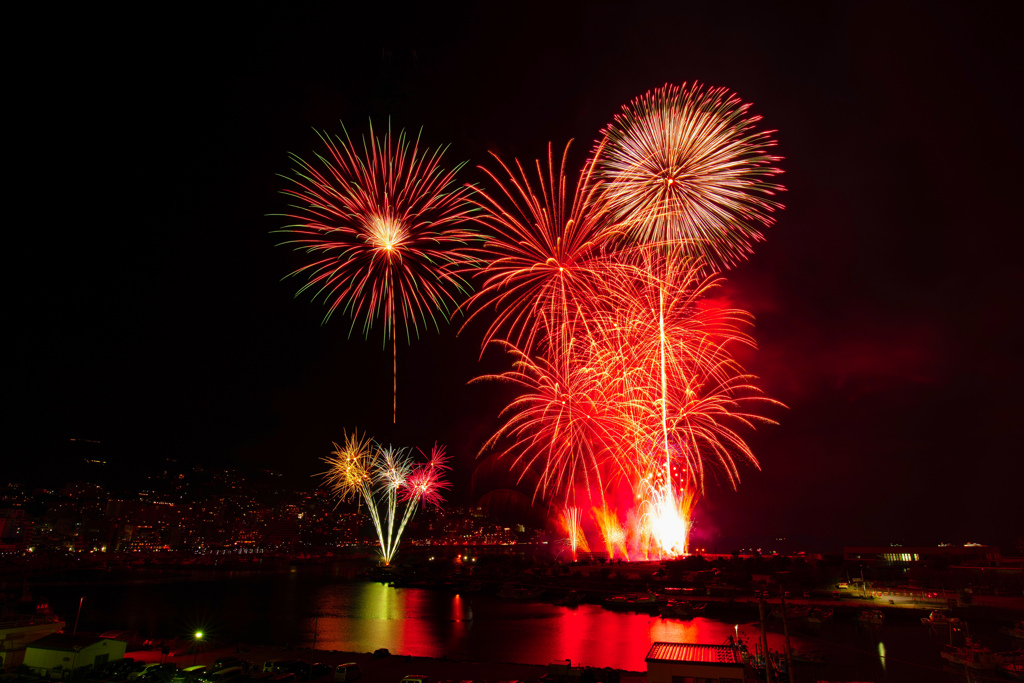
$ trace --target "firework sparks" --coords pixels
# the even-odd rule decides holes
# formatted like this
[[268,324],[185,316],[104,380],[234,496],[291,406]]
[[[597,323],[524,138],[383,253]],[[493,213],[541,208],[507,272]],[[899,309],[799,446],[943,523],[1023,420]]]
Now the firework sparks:
[[622,398],[621,405],[629,408],[630,448],[617,450],[620,467],[634,482],[650,473],[651,444],[660,443],[662,474],[668,478],[672,464],[671,452],[681,451],[682,469],[688,470],[693,485],[703,491],[706,463],[714,463],[734,488],[739,481],[738,458],[757,467],[757,460],[735,427],[753,428],[757,423],[775,424],[756,410],[764,404],[782,405],[762,396],[750,377],[734,360],[729,349],[738,344],[753,345],[753,341],[738,328],[749,323],[749,314],[736,310],[701,305],[718,281],[701,277],[699,265],[672,254],[653,261],[648,254],[629,275],[610,284],[608,306],[591,328],[602,336],[590,346],[599,356],[590,362],[605,369],[603,383],[607,391]]
[[295,236],[285,242],[314,257],[313,261],[290,274],[308,278],[297,294],[310,290],[329,305],[325,321],[338,309],[352,317],[350,333],[360,319],[366,337],[378,317],[384,321],[385,341],[391,340],[393,363],[393,421],[397,416],[397,353],[396,328],[402,326],[408,343],[421,325],[438,327],[438,316],[447,319],[457,306],[456,296],[468,289],[461,273],[475,262],[466,249],[477,239],[474,233],[462,227],[472,210],[467,187],[455,185],[455,175],[461,164],[451,171],[441,169],[442,149],[421,148],[419,137],[410,141],[402,130],[395,138],[389,129],[381,139],[375,136],[371,125],[369,139],[363,139],[361,151],[345,130],[344,138],[319,133],[327,154],[317,154],[315,164],[291,155],[296,167],[285,192],[292,200],[291,212],[282,216],[292,222],[278,231]]
[[[735,487],[739,480],[739,462],[758,463],[737,427],[774,422],[759,414],[758,405],[775,402],[761,395],[731,355],[732,345],[753,343],[738,327],[750,321],[743,311],[702,305],[717,281],[701,276],[699,266],[680,253],[651,248],[620,256],[618,264],[603,280],[599,296],[588,301],[588,324],[573,325],[574,333],[564,345],[548,344],[543,353],[532,357],[506,344],[516,359],[512,370],[488,378],[517,384],[523,391],[505,410],[503,427],[483,446],[513,457],[511,469],[536,475],[535,497],[573,502],[585,494],[605,509],[607,487],[624,480],[628,483],[638,504],[637,525],[631,544],[645,556],[678,554],[686,547],[693,505],[704,486],[709,468]],[[617,517],[606,512],[595,517],[610,555],[626,554]]]
[[692,514],[697,496],[692,490],[686,489],[676,490],[670,482],[664,482],[659,486],[647,487],[647,495],[641,507],[644,511],[640,522],[648,529],[647,537],[658,546],[657,550],[663,555],[674,556],[684,554],[688,551],[689,535],[692,525]]
[[623,559],[628,560],[627,535],[620,523],[615,510],[606,506],[593,508],[592,513],[602,537],[609,560],[613,559],[618,555]]
[[761,117],[748,115],[750,106],[724,88],[706,88],[697,84],[657,88],[627,104],[606,128],[594,154],[601,179],[606,182],[608,205],[631,239],[647,242],[678,242],[690,256],[705,258],[707,266],[718,264],[727,268],[747,258],[753,243],[763,239],[756,225],[770,226],[774,221],[772,213],[782,205],[771,198],[784,188],[770,180],[782,171],[773,165],[781,159],[764,151],[775,146],[771,131],[754,130]]
[[575,506],[567,506],[563,509],[562,518],[562,522],[572,554],[573,561],[577,560],[579,551],[589,552],[589,547],[582,529],[582,513],[580,508]]
[[443,492],[451,486],[443,478],[445,471],[451,470],[447,463],[449,459],[445,452],[445,447],[435,444],[431,451],[428,463],[414,465],[408,477],[403,495],[403,500],[439,507],[443,501]]
[[534,497],[555,498],[568,496],[578,488],[602,492],[601,470],[613,439],[623,432],[623,427],[615,423],[622,417],[618,411],[619,397],[607,395],[601,381],[601,375],[588,366],[556,359],[557,365],[542,357],[532,358],[507,343],[506,349],[516,358],[513,369],[501,374],[481,377],[477,380],[496,380],[511,383],[523,389],[523,393],[502,412],[506,422],[482,447],[481,452],[495,448],[504,440],[510,443],[501,454],[514,456],[512,469],[519,469],[522,474],[533,469],[539,475]]
[[[395,555],[407,524],[421,504],[439,506],[443,501],[443,492],[451,485],[443,479],[445,471],[449,469],[444,446],[434,445],[427,463],[417,464],[408,450],[382,446],[355,432],[345,437],[345,445],[340,447],[335,443],[335,450],[325,460],[329,469],[321,476],[341,501],[355,497],[365,504],[376,532],[383,562],[389,564]],[[399,502],[404,503],[404,508],[399,515]]]
[[580,319],[578,313],[598,292],[603,271],[611,264],[601,252],[610,228],[610,219],[599,196],[597,185],[591,182],[592,164],[587,163],[571,195],[566,172],[567,145],[556,170],[549,144],[546,170],[538,160],[535,179],[516,161],[515,171],[495,156],[507,179],[483,169],[501,190],[495,197],[481,191],[475,201],[481,210],[479,220],[489,228],[489,235],[480,250],[482,285],[466,304],[475,310],[470,317],[489,307],[495,308],[496,316],[485,335],[483,347],[498,338],[509,341],[527,353],[532,352],[539,338],[571,335],[571,326]]

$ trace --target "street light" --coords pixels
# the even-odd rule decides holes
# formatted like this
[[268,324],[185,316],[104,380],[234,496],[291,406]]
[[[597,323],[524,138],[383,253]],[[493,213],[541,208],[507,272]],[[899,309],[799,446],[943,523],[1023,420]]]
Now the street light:
[[198,650],[199,644],[203,637],[203,631],[197,631],[194,635],[194,657],[193,666],[195,666],[198,654]]

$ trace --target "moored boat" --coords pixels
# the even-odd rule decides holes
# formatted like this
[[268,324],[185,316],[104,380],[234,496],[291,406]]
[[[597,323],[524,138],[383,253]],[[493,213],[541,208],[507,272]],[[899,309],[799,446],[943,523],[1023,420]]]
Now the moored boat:
[[864,610],[857,616],[857,620],[863,623],[880,625],[884,623],[885,616],[883,612],[879,610]]
[[659,613],[661,617],[680,618],[692,618],[703,614],[707,606],[707,602],[697,602],[671,599],[665,604],[660,607]]
[[609,597],[602,601],[602,606],[608,609],[616,610],[649,611],[656,609],[665,601],[654,593],[639,593],[637,594],[627,594]]
[[968,639],[967,645],[961,646],[945,646],[941,654],[944,659],[956,665],[964,666],[973,670],[984,671],[993,671],[999,669],[1005,664],[1020,661],[1015,653],[1000,653],[994,652],[990,649]]
[[1024,620],[1020,620],[1012,627],[1010,627],[1005,630],[1006,634],[1010,636],[1015,638],[1024,639]]
[[816,607],[811,609],[811,610],[807,617],[809,623],[816,624],[821,624],[832,620],[834,612],[832,608],[824,608]]
[[1024,680],[1024,661],[1020,660],[1017,661],[1005,662],[1001,664],[1000,669],[1002,674],[1014,680]]
[[569,593],[555,601],[554,605],[573,607],[577,606],[582,603],[583,596],[581,593],[575,590],[571,590]]
[[947,627],[951,625],[956,625],[960,623],[959,618],[951,617],[946,610],[932,610],[928,617],[922,617],[921,622],[923,625],[937,627]]

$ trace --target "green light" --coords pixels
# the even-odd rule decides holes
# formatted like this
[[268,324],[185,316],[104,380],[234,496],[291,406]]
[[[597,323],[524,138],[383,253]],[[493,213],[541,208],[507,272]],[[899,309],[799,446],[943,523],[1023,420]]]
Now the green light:
[[200,640],[203,638],[203,632],[201,631],[197,631],[195,634],[195,639]]

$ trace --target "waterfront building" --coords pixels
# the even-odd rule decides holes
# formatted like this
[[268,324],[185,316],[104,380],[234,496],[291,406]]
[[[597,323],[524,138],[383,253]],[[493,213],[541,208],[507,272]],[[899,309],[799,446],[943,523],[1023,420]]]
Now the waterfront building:
[[919,546],[890,546],[844,547],[844,559],[848,562],[859,563],[869,566],[913,566],[919,563],[940,563],[944,566],[999,566],[1002,561],[1000,547],[976,544],[960,545],[943,545],[935,547]]
[[53,679],[70,679],[76,670],[86,667],[95,668],[111,660],[123,659],[128,644],[124,641],[85,635],[80,636],[54,633],[31,643],[26,647],[24,663],[30,670],[32,674]]
[[23,663],[27,645],[49,635],[63,628],[65,623],[59,620],[26,616],[21,618],[0,622],[0,672],[11,670]]
[[708,683],[734,683],[745,679],[744,666],[739,650],[735,646],[686,643],[654,642],[646,658],[648,683],[676,683],[680,681],[700,681]]

